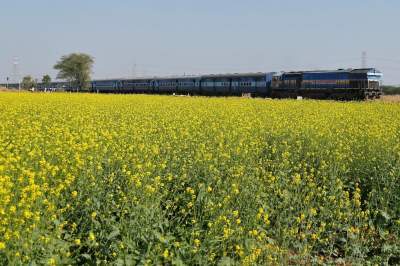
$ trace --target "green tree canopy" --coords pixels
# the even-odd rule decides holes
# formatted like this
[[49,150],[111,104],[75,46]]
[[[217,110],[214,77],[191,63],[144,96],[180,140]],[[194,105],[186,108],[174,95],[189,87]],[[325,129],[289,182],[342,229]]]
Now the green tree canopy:
[[32,77],[28,75],[28,76],[23,77],[22,81],[21,86],[23,89],[31,89],[35,87],[36,86],[36,82],[35,81]]
[[66,80],[71,83],[71,85],[79,91],[88,88],[88,83],[89,85],[91,71],[94,60],[91,56],[83,53],[74,53],[67,55],[61,57],[61,58],[54,67],[55,69],[59,71],[57,78]]
[[48,75],[44,75],[42,79],[42,81],[43,85],[47,88],[49,88],[51,84],[51,77]]

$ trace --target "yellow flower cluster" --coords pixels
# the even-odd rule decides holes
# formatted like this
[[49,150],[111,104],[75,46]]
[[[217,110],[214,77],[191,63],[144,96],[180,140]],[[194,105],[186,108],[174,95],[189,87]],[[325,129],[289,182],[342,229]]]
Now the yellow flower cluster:
[[141,264],[150,265],[177,264],[202,265],[233,264],[256,265],[315,264],[384,264],[394,258],[400,244],[400,211],[398,204],[400,189],[400,105],[380,102],[348,102],[276,100],[228,98],[176,97],[138,95],[48,94],[2,93],[0,101],[0,265],[46,264],[51,265],[86,264]]

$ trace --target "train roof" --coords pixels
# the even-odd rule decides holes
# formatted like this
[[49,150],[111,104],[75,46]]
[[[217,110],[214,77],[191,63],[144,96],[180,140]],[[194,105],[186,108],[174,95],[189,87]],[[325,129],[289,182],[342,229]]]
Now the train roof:
[[[268,74],[275,74],[280,75],[276,72],[250,72],[246,73],[237,73],[215,74],[191,75],[179,76],[181,75],[171,76],[154,76],[142,77],[130,78],[108,79],[96,79],[92,81],[109,81],[122,80],[120,81],[129,80],[135,80],[139,81],[142,80],[144,81],[157,79],[158,80],[186,79],[210,78],[233,78],[256,77],[264,77]],[[296,71],[284,71],[279,74],[296,74],[311,73],[309,74],[316,73],[362,73],[379,76],[383,74],[374,68],[350,68],[346,69],[326,70],[318,70]]]
[[356,69],[350,68],[346,69],[328,70],[316,70],[298,71],[294,71],[282,72],[285,73],[293,74],[310,73],[378,73],[376,74],[381,73],[380,71],[374,68],[358,68]]
[[216,74],[194,75],[187,75],[183,76],[179,75],[173,76],[162,76],[144,77],[128,78],[106,79],[95,79],[92,81],[98,81],[100,82],[109,81],[122,80],[120,81],[129,80],[152,80],[156,79],[159,80],[180,79],[186,79],[207,78],[231,78],[256,77],[264,77],[268,74],[273,74],[277,72],[250,72],[248,73],[236,73]]
[[[306,73],[311,73],[309,74],[318,73],[349,73],[366,74],[370,77],[375,78],[379,78],[383,75],[380,71],[374,68],[349,68],[347,69],[325,70],[318,70],[296,71],[268,72],[259,72],[237,73],[215,74],[191,75],[162,76],[149,76],[145,77],[125,78],[96,79],[93,79],[92,82],[120,81],[131,80],[139,81],[144,80],[142,81],[156,80],[154,79],[161,80],[186,79],[212,78],[234,78],[257,77],[264,77],[267,75],[300,75]],[[69,83],[66,81],[60,81],[57,80],[50,83],[53,85],[58,84],[60,85]],[[9,83],[9,86],[15,85],[18,83]],[[0,85],[5,86],[7,84],[0,84]]]
[[248,77],[265,77],[265,75],[269,74],[273,74],[276,72],[271,72],[267,73],[263,72],[251,72],[247,73],[235,73],[221,74],[217,74],[201,75],[202,78],[230,78],[235,77],[239,78]]

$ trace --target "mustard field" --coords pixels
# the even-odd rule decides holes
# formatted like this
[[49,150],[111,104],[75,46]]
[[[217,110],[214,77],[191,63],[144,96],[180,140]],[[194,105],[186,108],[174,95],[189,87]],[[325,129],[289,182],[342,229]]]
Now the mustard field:
[[54,94],[1,93],[0,98],[0,265],[58,265],[79,264],[96,265],[296,265],[323,264],[339,265],[400,264],[400,104],[379,102],[346,102],[281,100],[127,95]]

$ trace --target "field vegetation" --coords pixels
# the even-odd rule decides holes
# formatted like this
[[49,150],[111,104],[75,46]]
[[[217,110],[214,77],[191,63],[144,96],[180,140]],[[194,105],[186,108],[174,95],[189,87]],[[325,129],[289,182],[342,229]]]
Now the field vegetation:
[[400,86],[395,86],[385,85],[383,86],[382,87],[383,93],[386,95],[400,95]]
[[310,101],[127,95],[1,93],[0,102],[0,265],[36,264],[57,265],[63,264],[144,265],[165,264],[182,265],[187,264],[254,265],[363,264],[400,263],[400,104],[377,101],[355,102]]

